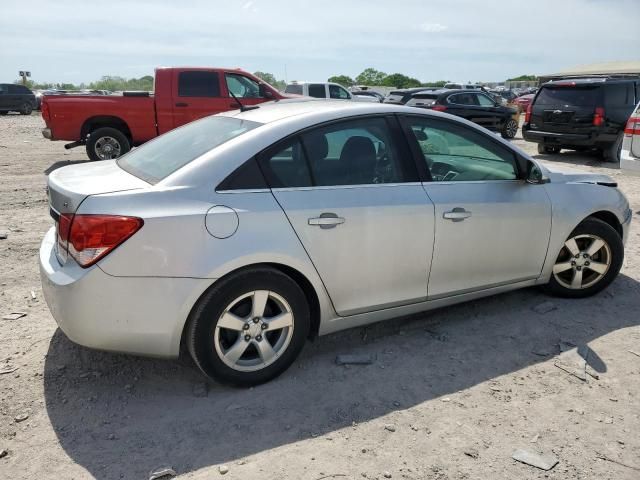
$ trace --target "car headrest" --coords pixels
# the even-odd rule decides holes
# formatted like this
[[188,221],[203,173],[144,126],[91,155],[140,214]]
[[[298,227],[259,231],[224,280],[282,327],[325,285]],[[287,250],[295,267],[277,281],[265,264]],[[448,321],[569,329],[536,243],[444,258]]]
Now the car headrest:
[[313,162],[325,159],[328,153],[328,143],[327,139],[325,135],[320,133],[311,133],[304,136],[304,144],[310,161]]

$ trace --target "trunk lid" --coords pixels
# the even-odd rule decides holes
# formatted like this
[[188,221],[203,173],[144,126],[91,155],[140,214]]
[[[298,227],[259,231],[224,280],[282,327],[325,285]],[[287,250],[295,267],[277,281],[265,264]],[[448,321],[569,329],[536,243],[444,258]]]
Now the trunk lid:
[[579,86],[564,83],[542,87],[532,106],[532,113],[530,123],[532,130],[536,130],[559,133],[569,133],[588,134],[594,130],[594,116],[597,108],[603,106],[602,89],[595,85]]

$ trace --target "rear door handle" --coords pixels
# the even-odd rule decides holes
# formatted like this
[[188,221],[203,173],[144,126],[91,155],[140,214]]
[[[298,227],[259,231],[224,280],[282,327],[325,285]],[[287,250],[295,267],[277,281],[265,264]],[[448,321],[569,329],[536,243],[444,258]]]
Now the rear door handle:
[[341,224],[345,223],[345,218],[339,217],[334,213],[323,213],[318,217],[313,217],[308,219],[308,225],[320,226],[320,228],[325,229],[333,228]]
[[188,103],[180,102],[174,104],[176,105],[174,106],[179,107],[188,107],[189,105]]
[[454,222],[459,222],[464,220],[472,215],[472,213],[460,207],[457,207],[452,210],[447,212],[444,212],[443,217],[445,219],[451,220]]

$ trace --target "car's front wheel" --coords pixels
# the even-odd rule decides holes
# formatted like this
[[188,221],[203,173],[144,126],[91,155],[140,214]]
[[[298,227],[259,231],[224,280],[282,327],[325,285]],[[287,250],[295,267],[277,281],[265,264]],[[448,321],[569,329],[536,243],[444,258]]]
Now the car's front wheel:
[[259,267],[246,270],[222,280],[211,288],[200,301],[192,314],[186,333],[187,347],[197,366],[209,377],[220,382],[237,386],[251,386],[271,380],[286,370],[293,362],[303,347],[309,332],[310,324],[310,314],[305,294],[297,283],[285,274],[270,268]]
[[580,298],[594,295],[608,286],[618,274],[623,262],[624,250],[622,240],[617,231],[608,224],[596,218],[588,218],[576,227],[564,244],[553,267],[553,272],[547,290],[552,294],[559,296],[573,298]]

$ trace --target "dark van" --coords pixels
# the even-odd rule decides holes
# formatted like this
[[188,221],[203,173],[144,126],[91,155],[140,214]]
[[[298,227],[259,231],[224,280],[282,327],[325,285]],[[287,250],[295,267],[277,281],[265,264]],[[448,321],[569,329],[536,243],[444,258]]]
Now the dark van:
[[36,106],[36,101],[35,96],[32,91],[23,85],[9,84],[0,84],[0,114],[4,115],[12,111],[18,112],[24,115],[30,115]]
[[525,140],[538,143],[538,153],[559,153],[562,148],[577,150],[598,149],[606,160],[619,161],[619,157],[625,124],[635,105],[640,99],[640,76],[632,78],[588,78],[553,81],[542,85],[532,103],[528,107],[522,131]]

